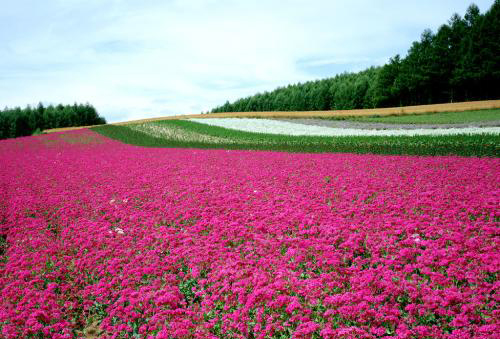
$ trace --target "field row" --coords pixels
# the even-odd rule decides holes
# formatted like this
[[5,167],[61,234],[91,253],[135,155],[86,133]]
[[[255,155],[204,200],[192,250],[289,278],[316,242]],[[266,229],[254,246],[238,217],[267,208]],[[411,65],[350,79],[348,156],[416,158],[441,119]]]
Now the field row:
[[167,120],[154,123],[150,123],[122,126],[107,125],[91,128],[105,136],[130,144],[151,147],[179,147],[268,150],[274,150],[296,152],[312,152],[316,153],[335,152],[390,154],[428,155],[496,156],[500,155],[500,134],[494,134],[421,135],[417,136],[348,136],[338,137],[290,135],[258,133],[225,128],[187,120]]
[[327,119],[338,119],[365,122],[396,124],[464,124],[477,122],[500,121],[500,109],[486,109],[470,111],[454,111],[426,114],[415,114],[393,115],[379,116],[379,115],[356,117],[347,117],[339,118],[333,117]]
[[390,129],[348,128],[340,128],[310,124],[304,124],[296,122],[267,119],[237,118],[215,118],[211,119],[188,119],[191,121],[208,125],[232,129],[249,132],[260,133],[278,134],[298,136],[329,136],[333,137],[350,136],[412,136],[435,135],[479,134],[500,134],[500,127],[477,127],[447,128],[428,128],[400,129],[394,128]]

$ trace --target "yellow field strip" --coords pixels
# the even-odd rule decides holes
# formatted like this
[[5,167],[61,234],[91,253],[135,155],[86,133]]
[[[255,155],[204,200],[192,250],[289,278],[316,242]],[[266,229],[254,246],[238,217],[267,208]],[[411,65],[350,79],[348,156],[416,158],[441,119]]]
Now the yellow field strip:
[[[249,112],[232,112],[204,114],[179,115],[127,121],[123,122],[114,123],[111,125],[124,125],[167,120],[171,120],[197,118],[266,118],[290,118],[343,117],[355,117],[379,115],[379,116],[398,115],[426,114],[444,112],[454,112],[485,109],[491,109],[500,108],[500,100],[488,100],[486,101],[478,101],[438,104],[411,106],[384,108],[347,110],[311,111]],[[79,127],[75,127],[59,128],[46,130],[43,132],[57,132],[91,127],[93,126],[83,126]]]
[[68,127],[60,128],[48,129],[42,131],[45,133],[51,133],[65,131],[76,130],[86,128],[95,127],[91,125],[92,126],[86,126]]

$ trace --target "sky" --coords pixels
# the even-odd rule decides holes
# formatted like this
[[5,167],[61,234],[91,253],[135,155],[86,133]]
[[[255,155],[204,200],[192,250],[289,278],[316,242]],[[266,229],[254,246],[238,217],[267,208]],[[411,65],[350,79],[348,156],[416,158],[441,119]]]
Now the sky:
[[[207,111],[223,103],[288,84],[330,77],[343,72],[353,72],[384,64],[397,53],[404,56],[411,45],[428,28],[435,31],[455,13],[463,16],[471,1],[453,0],[309,0],[141,0],[0,0],[0,108],[38,104],[57,104],[90,103],[110,122],[183,114],[196,114]],[[493,4],[493,0],[475,0],[475,4],[484,12]]]

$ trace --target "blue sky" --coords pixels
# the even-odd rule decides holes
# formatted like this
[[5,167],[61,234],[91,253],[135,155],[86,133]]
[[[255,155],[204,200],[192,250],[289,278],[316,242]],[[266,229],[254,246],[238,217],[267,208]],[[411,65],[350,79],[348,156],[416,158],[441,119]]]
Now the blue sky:
[[[471,2],[459,0],[287,0],[238,1],[222,0],[144,0],[140,1],[114,0],[5,0],[0,7],[0,107],[24,106],[28,104],[90,102],[111,122],[177,114],[200,113],[225,102],[287,84],[327,77],[346,71],[357,71],[373,65],[381,65],[397,53],[404,55],[414,40],[427,28],[435,30],[456,12],[463,16]],[[484,13],[494,0],[474,1]]]

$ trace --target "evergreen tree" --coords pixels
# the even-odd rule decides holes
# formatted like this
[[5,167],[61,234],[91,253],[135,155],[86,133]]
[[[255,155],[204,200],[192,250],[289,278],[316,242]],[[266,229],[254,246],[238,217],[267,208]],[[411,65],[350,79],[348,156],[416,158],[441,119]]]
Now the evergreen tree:
[[82,105],[77,104],[64,106],[60,104],[55,107],[51,105],[45,107],[40,102],[37,107],[33,108],[29,106],[23,109],[17,107],[13,109],[6,108],[0,111],[0,139],[11,138],[31,135],[36,131],[41,131],[45,129],[64,127],[106,124],[105,118],[100,117],[94,107],[88,104]]
[[222,106],[214,108],[211,112],[248,111],[268,110],[273,111],[288,111],[367,108],[425,104],[460,101],[500,98],[500,38],[500,0],[496,0],[486,14],[481,14],[478,7],[473,4],[468,8],[463,18],[455,14],[434,33],[430,30],[425,30],[419,41],[413,42],[405,57],[397,55],[382,67],[374,67],[358,73],[344,73],[331,78],[286,86],[267,93],[239,99],[232,103],[227,102]]

